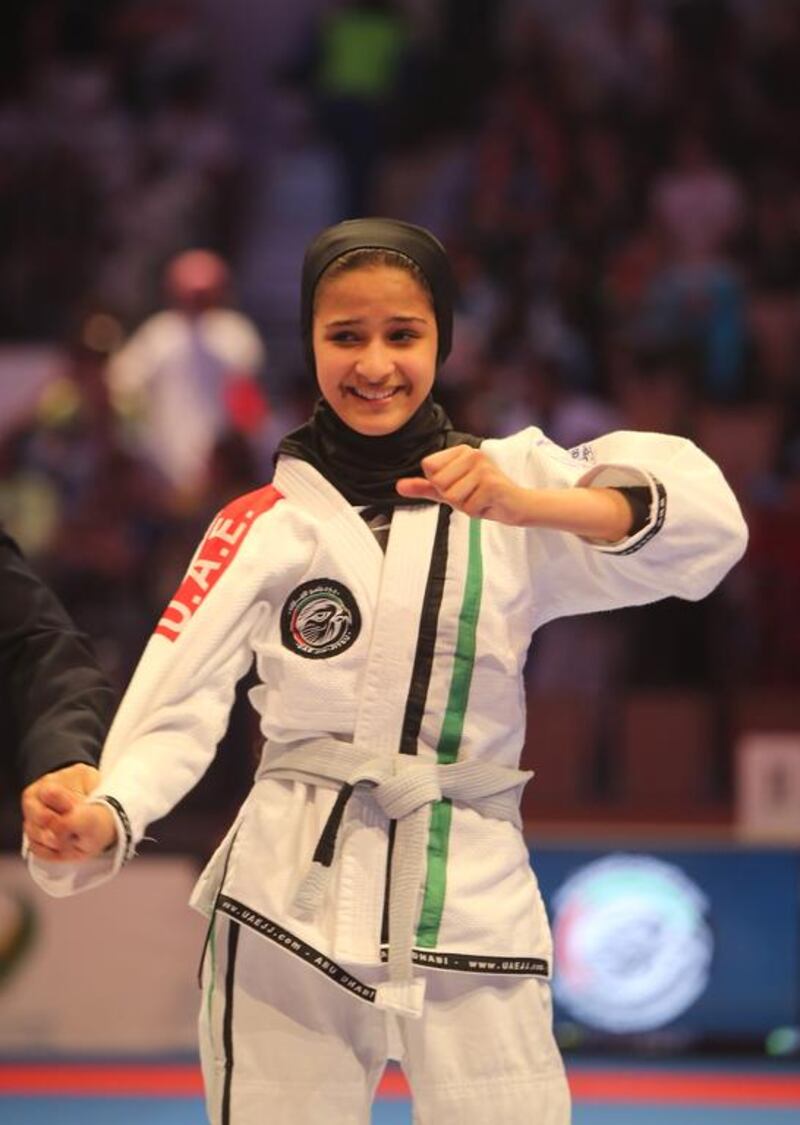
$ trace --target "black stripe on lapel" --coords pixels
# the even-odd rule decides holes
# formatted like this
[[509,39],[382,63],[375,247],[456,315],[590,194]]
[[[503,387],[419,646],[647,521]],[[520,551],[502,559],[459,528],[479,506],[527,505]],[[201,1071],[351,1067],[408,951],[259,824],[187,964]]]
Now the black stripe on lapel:
[[[401,753],[417,755],[417,744],[429,688],[449,551],[449,531],[452,509],[446,505],[440,505],[439,514],[424,597],[410,687],[404,716],[399,749]],[[388,943],[389,903],[391,872],[395,835],[395,822],[391,821],[389,831],[381,936],[382,943]]]
[[404,716],[399,751],[406,754],[415,754],[431,677],[439,616],[443,595],[448,557],[449,529],[452,511],[449,506],[441,504],[424,597],[411,682]]
[[228,946],[228,954],[225,989],[225,1008],[223,1020],[223,1045],[225,1060],[225,1070],[222,1103],[221,1125],[230,1125],[230,1113],[231,1091],[234,1061],[233,1052],[233,993],[235,974],[235,967],[240,929],[238,924],[232,921],[229,923]]
[[387,858],[381,928],[381,945],[387,945],[389,940],[389,907],[391,891],[391,872],[396,830],[396,820],[391,820],[389,824],[387,852]]

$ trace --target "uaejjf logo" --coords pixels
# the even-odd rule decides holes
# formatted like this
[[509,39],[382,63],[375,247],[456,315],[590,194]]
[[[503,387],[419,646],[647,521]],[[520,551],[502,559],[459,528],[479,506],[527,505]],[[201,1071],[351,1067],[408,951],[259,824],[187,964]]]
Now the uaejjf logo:
[[282,639],[284,646],[304,657],[315,659],[334,656],[348,649],[359,635],[361,624],[360,612],[351,591],[337,580],[321,578],[301,584],[292,592],[284,605],[281,616]]

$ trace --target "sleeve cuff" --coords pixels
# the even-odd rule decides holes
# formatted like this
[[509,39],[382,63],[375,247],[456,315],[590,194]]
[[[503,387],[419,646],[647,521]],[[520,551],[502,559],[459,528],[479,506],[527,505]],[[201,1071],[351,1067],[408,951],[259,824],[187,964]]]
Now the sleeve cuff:
[[107,794],[97,794],[88,798],[88,803],[102,803],[110,810],[115,820],[117,831],[117,842],[106,854],[113,854],[118,861],[119,866],[128,861],[135,855],[135,848],[131,823],[123,805],[114,797]]
[[122,836],[114,850],[96,858],[73,862],[54,862],[38,858],[28,851],[27,841],[23,841],[23,855],[27,861],[28,869],[32,879],[43,891],[54,897],[67,897],[93,888],[109,880],[118,872],[123,862],[121,852]]
[[661,481],[649,472],[629,466],[619,465],[600,465],[592,468],[575,483],[577,487],[613,488],[646,487],[650,494],[650,516],[646,523],[635,533],[613,543],[586,539],[594,548],[602,553],[623,556],[634,554],[640,550],[660,532],[665,522],[667,506],[667,492]]

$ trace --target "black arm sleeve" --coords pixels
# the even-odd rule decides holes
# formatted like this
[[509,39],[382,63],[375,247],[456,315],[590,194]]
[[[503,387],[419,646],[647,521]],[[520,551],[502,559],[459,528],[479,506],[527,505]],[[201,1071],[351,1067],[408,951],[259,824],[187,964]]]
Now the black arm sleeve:
[[16,772],[23,786],[47,772],[75,762],[96,763],[114,710],[114,694],[96,663],[88,640],[76,627],[55,595],[37,576],[9,537],[0,532],[0,676],[16,734],[15,758]]
[[623,494],[631,509],[632,521],[627,535],[631,536],[642,530],[649,522],[651,511],[651,497],[650,490],[644,486],[618,486],[616,490]]

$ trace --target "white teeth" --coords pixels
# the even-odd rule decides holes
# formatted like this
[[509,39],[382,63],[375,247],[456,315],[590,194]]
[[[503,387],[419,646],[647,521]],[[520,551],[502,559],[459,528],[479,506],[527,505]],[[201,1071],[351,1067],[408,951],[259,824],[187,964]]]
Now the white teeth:
[[369,391],[363,389],[351,388],[353,392],[359,397],[372,401],[378,401],[390,398],[399,388],[394,387],[383,390]]

